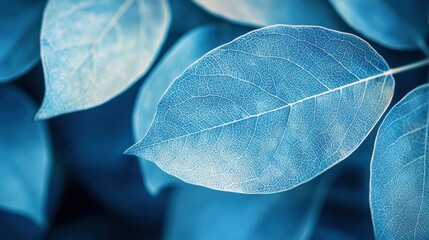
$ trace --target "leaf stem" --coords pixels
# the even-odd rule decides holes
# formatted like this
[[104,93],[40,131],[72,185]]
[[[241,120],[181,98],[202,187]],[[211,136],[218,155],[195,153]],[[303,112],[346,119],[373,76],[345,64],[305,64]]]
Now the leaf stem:
[[396,74],[411,70],[421,67],[426,66],[424,65],[429,65],[429,58],[426,58],[426,59],[416,62],[399,67],[390,69],[390,70],[385,73],[389,74]]

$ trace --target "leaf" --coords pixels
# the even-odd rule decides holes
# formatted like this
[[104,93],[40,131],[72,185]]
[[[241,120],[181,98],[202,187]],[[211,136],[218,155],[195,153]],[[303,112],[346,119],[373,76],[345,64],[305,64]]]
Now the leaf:
[[104,103],[122,92],[142,76],[152,64],[166,36],[170,20],[168,1],[164,0],[157,1],[137,0],[108,0],[100,1],[50,0],[45,11],[41,37],[42,61],[45,73],[45,98],[35,119],[45,119],[62,114],[94,107]]
[[429,163],[428,159],[429,151],[429,84],[425,84],[412,91],[390,110],[380,127],[375,143],[375,147],[371,164],[370,199],[373,221],[377,239],[425,239],[429,234]]
[[40,225],[46,224],[46,205],[49,180],[51,173],[51,165],[50,146],[48,134],[45,124],[40,122],[32,122],[32,118],[37,108],[30,98],[17,89],[10,87],[0,87],[0,94],[1,98],[0,105],[0,192],[0,207],[7,210],[23,215],[31,219]]
[[410,50],[425,47],[425,39],[428,33],[427,22],[428,1],[416,0],[407,1],[397,0],[353,0],[349,1],[337,0],[330,0],[336,10],[350,26],[370,39],[384,46],[398,50]]
[[13,80],[25,73],[35,65],[39,59],[39,41],[42,13],[45,2],[44,0],[16,0],[12,1],[6,0],[0,0],[0,83],[8,82]]
[[[243,28],[217,24],[219,25],[206,25],[192,30],[179,40],[164,57],[144,82],[137,97],[133,115],[133,127],[136,140],[142,139],[149,129],[152,121],[155,115],[157,106],[164,93],[177,76],[178,76],[191,64],[210,50],[233,39],[239,35],[245,33]],[[181,181],[167,174],[161,170],[153,163],[144,159],[140,159],[140,164],[144,178],[144,182],[148,191],[154,195],[158,194],[162,189],[170,185],[181,184]]]
[[203,188],[191,187],[178,189],[173,192],[169,208],[165,233],[165,240],[186,239],[190,240],[231,239],[235,240],[268,239],[311,239],[318,218],[330,186],[331,175],[326,175],[307,184],[287,192],[278,194],[258,195],[248,195],[215,191]]
[[214,15],[221,17],[236,23],[259,27],[278,24],[319,25],[339,30],[345,30],[346,26],[329,3],[328,1],[320,0],[309,0],[305,1],[291,0],[286,1],[282,0],[237,0],[233,1],[227,0],[218,0],[214,1],[208,0],[192,0],[198,5]]
[[338,32],[319,27],[276,25],[251,32],[208,53],[193,64],[177,78],[160,101],[155,119],[145,138],[125,152],[153,161],[168,173],[190,183],[220,190],[247,193],[271,193],[287,190],[305,182],[325,171],[351,154],[365,138],[379,119],[391,101],[394,85],[387,63],[364,41],[352,35]]

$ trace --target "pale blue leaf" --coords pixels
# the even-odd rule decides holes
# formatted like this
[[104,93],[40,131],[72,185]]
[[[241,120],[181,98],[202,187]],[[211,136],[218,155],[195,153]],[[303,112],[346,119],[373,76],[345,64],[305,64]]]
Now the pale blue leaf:
[[382,123],[377,136],[371,166],[370,199],[374,226],[377,239],[426,239],[429,235],[429,126],[429,84],[425,84],[412,91],[391,109]]
[[319,27],[276,25],[251,32],[208,53],[193,64],[176,79],[161,100],[153,124],[144,138],[126,152],[152,161],[168,173],[190,183],[220,190],[248,193],[272,193],[290,189],[313,178],[350,155],[366,137],[390,103],[393,94],[394,82],[386,62],[365,42],[355,36]]
[[0,0],[0,83],[10,81],[18,77],[26,72],[38,61],[40,52],[39,43],[40,31],[42,19],[42,14],[45,1],[43,0]]
[[[206,25],[193,30],[181,38],[177,42],[165,56],[144,82],[137,97],[133,115],[133,121],[134,133],[136,140],[142,139],[149,129],[155,115],[157,106],[161,98],[174,79],[178,76],[191,64],[206,53],[216,47],[234,39],[244,33],[244,29],[227,25]],[[153,194],[157,194],[166,186],[180,183],[182,182],[162,171],[153,163],[144,159],[140,159],[140,164],[144,178],[144,182],[149,192]]]
[[411,0],[407,1],[399,0],[351,0],[347,1],[341,0],[330,0],[337,11],[350,26],[368,38],[384,46],[399,50],[408,50],[420,48],[425,48],[425,39],[428,33],[427,21],[427,17],[429,2],[425,0]]
[[268,239],[272,240],[295,239],[311,239],[314,230],[330,186],[331,175],[326,175],[307,184],[283,193],[262,195],[251,195],[223,192],[197,187],[193,187],[176,189],[172,194],[165,233],[165,240],[178,240],[182,239],[193,240],[227,239],[236,240]]
[[166,36],[170,21],[170,14],[167,0],[154,1],[150,0],[105,0],[101,1],[73,0],[50,0],[45,11],[41,37],[42,61],[45,73],[45,98],[35,119],[44,119],[70,112],[86,109],[100,105],[121,93],[142,76],[152,64]]
[[0,105],[0,207],[5,209],[25,216],[31,219],[40,225],[46,224],[46,203],[51,169],[50,144],[47,129],[44,123],[31,121],[36,109],[35,103],[27,96],[17,89],[10,87],[0,87],[0,94],[1,98]]
[[297,0],[235,0],[192,0],[198,5],[215,15],[237,23],[253,26],[266,26],[276,24],[312,25],[318,25],[339,30],[345,30],[346,26],[327,0],[307,0],[305,1]]

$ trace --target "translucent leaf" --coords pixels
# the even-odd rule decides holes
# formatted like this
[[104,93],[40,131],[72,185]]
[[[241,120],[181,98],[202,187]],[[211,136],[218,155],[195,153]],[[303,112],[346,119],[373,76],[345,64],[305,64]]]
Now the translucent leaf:
[[[145,81],[140,90],[136,103],[133,115],[133,121],[134,133],[136,140],[142,139],[149,129],[152,121],[155,115],[157,106],[161,98],[174,79],[178,76],[191,64],[206,53],[214,48],[227,42],[244,33],[244,28],[233,27],[226,25],[207,25],[195,29],[187,34],[176,43],[155,68]],[[144,182],[148,190],[153,194],[157,194],[165,187],[172,184],[176,184],[182,182],[160,170],[154,163],[141,158],[140,163],[145,181]]]
[[18,77],[26,72],[38,61],[40,49],[39,44],[40,30],[42,17],[42,13],[45,2],[44,0],[16,0],[12,1],[8,0],[0,0],[0,83],[10,81]]
[[324,176],[320,179],[316,179],[305,185],[284,193],[264,195],[250,195],[222,192],[201,188],[194,187],[177,189],[173,193],[168,214],[165,236],[166,240],[185,239],[191,240],[230,239],[236,240],[267,239],[311,239],[314,229],[330,185],[330,176]]
[[317,27],[276,25],[251,32],[208,53],[193,64],[176,79],[160,101],[154,121],[145,137],[126,152],[152,161],[168,173],[190,183],[221,190],[246,193],[272,193],[290,189],[315,177],[351,154],[364,140],[390,103],[393,94],[394,82],[386,62],[364,41],[352,35]]
[[412,0],[408,1],[396,0],[352,0],[348,1],[338,0],[330,0],[337,11],[350,26],[372,40],[387,47],[399,50],[406,50],[415,49],[423,47],[428,32],[427,23],[427,17],[429,2],[424,0]]
[[45,73],[45,98],[35,119],[44,119],[66,113],[94,107],[104,103],[122,92],[143,75],[151,65],[157,54],[166,36],[170,20],[168,1],[164,0],[155,1],[147,0],[108,0],[100,1],[50,0],[45,11],[41,37],[42,61]]
[[51,168],[50,147],[47,130],[44,123],[31,121],[37,108],[32,100],[17,89],[9,87],[0,87],[0,94],[1,97],[0,106],[0,207],[5,209],[25,216],[31,219],[40,225],[46,224],[46,204]]
[[253,26],[257,26],[261,27],[276,24],[318,25],[339,30],[343,30],[346,28],[345,24],[326,0],[308,0],[304,1],[298,0],[233,0],[192,0],[198,5],[215,15],[237,23]]
[[377,239],[423,239],[429,236],[429,156],[429,84],[425,84],[411,92],[390,110],[380,127],[376,140],[371,167],[370,199],[374,226]]

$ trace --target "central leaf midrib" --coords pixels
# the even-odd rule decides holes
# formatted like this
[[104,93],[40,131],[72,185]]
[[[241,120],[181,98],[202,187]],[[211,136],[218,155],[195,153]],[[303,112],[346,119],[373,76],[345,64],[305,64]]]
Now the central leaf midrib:
[[223,127],[257,117],[284,109],[305,101],[312,99],[329,94],[333,92],[339,91],[345,88],[351,87],[358,84],[364,83],[377,78],[385,76],[391,75],[391,70],[387,70],[379,74],[374,75],[342,86],[328,90],[328,91],[323,92],[310,96],[304,98],[291,103],[289,103],[280,107],[276,108],[263,112],[251,115],[235,120],[215,126],[179,136],[165,140],[140,147],[141,148],[157,145],[167,142],[175,140],[180,138],[187,137],[207,131]]
[[80,61],[73,70],[69,76],[69,79],[76,75],[78,71],[81,67],[88,59],[91,54],[94,47],[95,46],[101,42],[105,37],[112,29],[115,25],[122,17],[132,4],[132,3],[137,0],[125,0],[118,9],[113,16],[102,30],[97,36],[94,41],[90,46],[89,50],[84,54]]

